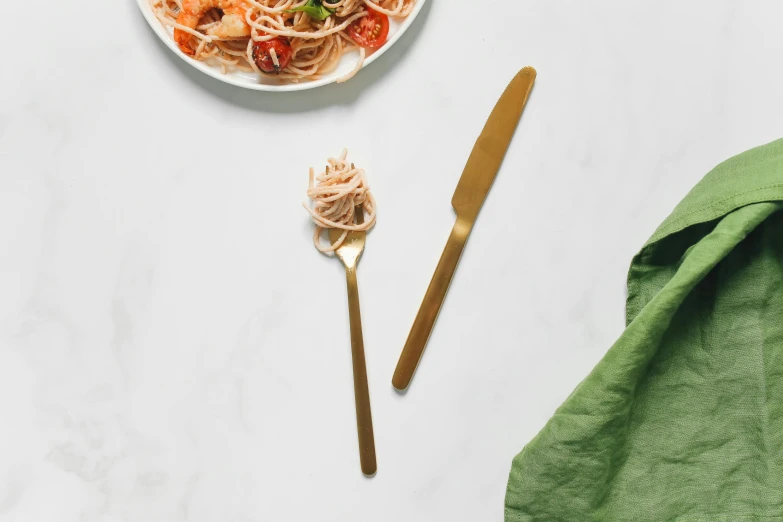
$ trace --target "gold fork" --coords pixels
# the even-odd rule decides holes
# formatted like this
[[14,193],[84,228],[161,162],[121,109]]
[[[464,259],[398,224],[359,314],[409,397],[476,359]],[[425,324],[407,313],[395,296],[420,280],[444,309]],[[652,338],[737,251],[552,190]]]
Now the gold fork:
[[[335,252],[346,268],[352,353],[357,425],[361,468],[365,476],[374,476],[377,470],[376,458],[370,401],[363,340],[357,278],[356,271],[359,259],[364,249],[365,244],[366,232],[362,231],[352,231],[347,234],[344,242]],[[342,234],[342,230],[336,229],[329,229],[329,239],[334,244]],[[357,224],[363,223],[363,214],[362,207],[356,207],[356,218]]]

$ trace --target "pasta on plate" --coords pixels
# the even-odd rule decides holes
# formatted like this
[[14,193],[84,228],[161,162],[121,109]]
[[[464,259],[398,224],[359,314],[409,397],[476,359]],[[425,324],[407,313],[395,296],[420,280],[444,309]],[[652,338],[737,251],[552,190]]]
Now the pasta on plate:
[[317,79],[335,69],[346,52],[358,49],[359,57],[356,67],[337,81],[346,81],[360,70],[368,53],[383,46],[389,33],[389,17],[404,18],[410,14],[417,0],[149,0],[151,8],[160,22],[172,29],[172,35],[180,50],[190,57],[220,68],[224,73],[237,70],[254,71],[261,76],[274,78],[283,82],[298,82]]

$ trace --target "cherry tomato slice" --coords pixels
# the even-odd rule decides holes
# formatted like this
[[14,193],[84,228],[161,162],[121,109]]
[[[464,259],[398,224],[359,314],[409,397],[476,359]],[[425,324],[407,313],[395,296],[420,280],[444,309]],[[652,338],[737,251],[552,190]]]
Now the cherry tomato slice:
[[[290,43],[286,38],[280,36],[268,41],[254,42],[253,46],[252,55],[256,65],[260,70],[266,73],[278,73],[290,64],[293,53]],[[273,48],[277,59],[276,65],[271,52]]]
[[366,48],[377,48],[382,46],[386,41],[389,30],[389,19],[387,15],[368,8],[368,15],[354,21],[346,30],[347,34],[360,46]]

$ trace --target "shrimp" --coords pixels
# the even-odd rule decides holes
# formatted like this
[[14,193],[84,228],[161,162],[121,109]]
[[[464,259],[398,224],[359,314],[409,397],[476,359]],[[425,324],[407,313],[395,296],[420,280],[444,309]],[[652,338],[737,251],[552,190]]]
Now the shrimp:
[[[183,0],[181,10],[176,20],[178,24],[195,29],[203,16],[211,9],[216,8],[222,10],[223,14],[221,22],[205,30],[207,35],[220,39],[245,37],[250,36],[251,30],[245,18],[249,6],[242,0]],[[174,32],[174,38],[182,52],[190,56],[195,56],[195,51],[190,44],[192,35],[186,31],[176,28]]]

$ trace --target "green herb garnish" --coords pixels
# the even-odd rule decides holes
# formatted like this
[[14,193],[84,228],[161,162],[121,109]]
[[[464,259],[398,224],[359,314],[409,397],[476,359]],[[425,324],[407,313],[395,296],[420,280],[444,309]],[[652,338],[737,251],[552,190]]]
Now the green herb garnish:
[[309,0],[305,5],[288,10],[285,12],[303,12],[308,14],[311,18],[322,21],[335,13],[335,8],[328,8],[322,5],[321,0]]

